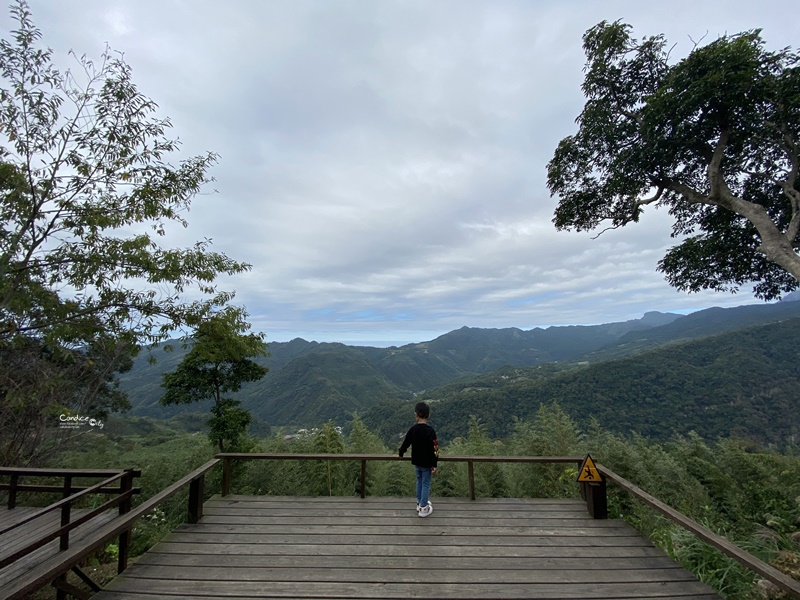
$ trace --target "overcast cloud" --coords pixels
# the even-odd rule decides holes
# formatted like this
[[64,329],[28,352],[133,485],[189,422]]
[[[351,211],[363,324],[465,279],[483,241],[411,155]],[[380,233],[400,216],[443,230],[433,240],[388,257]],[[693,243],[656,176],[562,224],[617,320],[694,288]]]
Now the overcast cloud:
[[[661,33],[677,45],[672,56],[685,56],[693,41],[760,27],[771,49],[796,44],[796,2],[521,1],[251,0],[57,0],[31,0],[34,20],[60,63],[66,64],[68,49],[98,58],[106,44],[123,53],[141,90],[158,103],[183,143],[182,157],[214,150],[222,157],[213,171],[216,193],[196,197],[186,230],[172,231],[167,242],[178,247],[208,236],[217,250],[253,265],[252,272],[223,283],[251,313],[251,322],[271,340],[305,339],[367,343],[423,341],[460,326],[529,328],[538,326],[600,323],[637,318],[649,310],[685,312],[711,306],[731,306],[755,302],[750,293],[689,295],[670,289],[655,267],[671,241],[668,215],[649,209],[638,225],[601,235],[556,232],[551,221],[556,202],[547,192],[545,167],[560,139],[576,131],[574,120],[583,106],[581,34],[600,20],[631,22],[637,37]],[[6,32],[12,23],[6,10],[1,21]]]

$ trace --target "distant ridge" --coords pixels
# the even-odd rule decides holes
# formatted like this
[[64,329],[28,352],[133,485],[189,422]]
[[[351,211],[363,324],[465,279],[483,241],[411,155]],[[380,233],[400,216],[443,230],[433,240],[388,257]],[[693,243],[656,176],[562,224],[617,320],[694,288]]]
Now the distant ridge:
[[[492,329],[463,327],[426,342],[383,348],[308,341],[298,338],[291,342],[269,343],[270,357],[258,360],[271,369],[262,381],[245,386],[239,396],[245,406],[259,419],[270,425],[291,425],[314,426],[331,419],[341,422],[348,420],[355,411],[362,412],[379,403],[392,400],[404,401],[456,380],[492,372],[505,367],[532,367],[540,365],[606,361],[673,344],[752,326],[800,316],[800,302],[789,301],[724,309],[713,308],[683,316],[669,313],[648,312],[641,318],[623,322],[586,326],[557,326],[527,330],[516,328]],[[121,377],[122,388],[129,393],[134,415],[168,418],[180,413],[208,410],[208,406],[162,407],[158,402],[162,392],[160,385],[162,373],[176,368],[185,351],[178,348],[170,354],[154,349],[157,365],[147,365],[147,352],[138,358],[133,369]]]
[[[525,419],[535,414],[540,405],[556,402],[582,426],[589,428],[593,419],[605,430],[625,434],[635,432],[652,439],[665,440],[694,431],[706,439],[734,436],[763,446],[774,445],[781,448],[800,444],[800,368],[797,349],[800,338],[800,316],[660,346],[622,358],[593,362],[533,367],[510,367],[443,386],[419,396],[433,405],[432,423],[443,440],[465,435],[471,415],[478,417],[491,437],[504,437],[513,431],[513,418]],[[405,407],[384,405],[375,407],[363,415],[365,423],[381,433],[386,440],[394,440],[403,430],[408,417]]]

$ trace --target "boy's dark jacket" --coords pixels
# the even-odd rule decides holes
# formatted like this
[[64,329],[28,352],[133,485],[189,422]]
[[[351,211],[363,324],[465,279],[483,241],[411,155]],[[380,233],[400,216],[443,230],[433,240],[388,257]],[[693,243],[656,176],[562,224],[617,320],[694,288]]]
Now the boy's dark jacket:
[[417,423],[409,429],[403,442],[399,450],[399,456],[402,457],[410,445],[412,450],[411,461],[414,465],[427,468],[437,467],[438,457],[439,453],[438,448],[438,442],[435,430],[431,426],[426,423]]

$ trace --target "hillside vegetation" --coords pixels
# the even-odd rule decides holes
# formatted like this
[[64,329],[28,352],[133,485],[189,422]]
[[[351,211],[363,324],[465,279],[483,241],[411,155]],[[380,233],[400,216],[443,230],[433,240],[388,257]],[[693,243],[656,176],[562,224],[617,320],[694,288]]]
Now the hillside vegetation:
[[[509,367],[489,374],[454,383],[418,396],[433,405],[433,419],[444,440],[464,434],[471,415],[478,416],[492,436],[506,436],[512,431],[514,418],[525,418],[535,413],[540,405],[556,401],[585,427],[593,421],[616,433],[636,432],[650,438],[664,440],[676,434],[695,432],[707,439],[735,436],[760,444],[784,446],[800,443],[800,367],[796,348],[800,335],[800,317],[782,322],[750,328],[659,348],[626,358],[594,363],[554,365],[526,368]],[[376,407],[365,412],[362,418],[388,440],[402,432],[409,411],[408,405],[396,403]]]
[[[464,435],[470,415],[478,415],[492,436],[506,436],[513,426],[513,418],[532,415],[542,403],[557,401],[583,425],[594,419],[616,433],[636,432],[659,439],[695,431],[705,437],[740,436],[761,444],[785,445],[800,437],[799,409],[796,392],[800,376],[797,349],[800,338],[800,301],[722,309],[711,309],[685,316],[650,313],[635,321],[583,327],[555,327],[531,330],[462,328],[428,342],[386,349],[300,341],[270,344],[271,356],[258,360],[272,369],[261,382],[245,386],[237,397],[254,415],[262,433],[273,427],[311,428],[332,419],[342,425],[356,412],[387,441],[403,433],[413,398],[422,398],[436,404],[434,418],[445,440]],[[156,365],[146,364],[146,352],[122,382],[134,407],[131,414],[170,419],[182,410],[159,405],[161,373],[175,366],[185,351],[178,347],[172,353],[156,350]],[[208,410],[197,405],[189,410]]]
[[[596,460],[692,518],[795,577],[800,577],[800,463],[796,446],[785,453],[757,451],[736,440],[704,441],[696,435],[677,436],[661,443],[638,436],[621,436],[595,425],[585,430],[557,404],[540,406],[529,418],[515,422],[509,436],[494,440],[476,418],[469,421],[465,435],[442,445],[442,455],[459,456],[481,455],[582,456],[589,451]],[[140,503],[209,459],[214,451],[205,435],[180,434],[172,425],[144,418],[132,418],[133,428],[124,433],[111,422],[104,431],[85,436],[74,450],[62,452],[52,465],[73,468],[142,467]],[[624,519],[730,600],[752,599],[758,577],[611,486],[609,499],[610,517]],[[241,462],[234,472],[234,494],[278,495],[357,495],[360,466],[357,462],[255,461]],[[578,497],[575,465],[532,465],[486,463],[474,465],[478,497]],[[396,444],[386,444],[359,419],[352,420],[345,434],[339,434],[330,422],[313,434],[287,439],[277,436],[252,440],[253,451],[280,453],[358,453],[395,454]],[[384,461],[368,463],[367,494],[413,498],[414,472],[408,463]],[[168,501],[136,526],[133,539],[135,553],[144,551],[185,519],[186,497],[184,493]],[[432,501],[441,496],[468,496],[467,465],[443,461],[433,482]],[[207,482],[207,494],[219,493],[220,473],[216,470]],[[407,414],[406,427],[414,422]]]

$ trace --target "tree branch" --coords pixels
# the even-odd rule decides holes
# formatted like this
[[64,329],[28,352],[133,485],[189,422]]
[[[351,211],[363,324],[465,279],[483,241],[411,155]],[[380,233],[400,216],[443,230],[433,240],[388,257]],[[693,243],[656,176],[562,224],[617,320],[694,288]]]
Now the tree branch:
[[681,182],[669,181],[664,181],[664,188],[679,194],[688,202],[692,204],[704,204],[719,205],[719,203],[715,201],[710,197],[700,193],[691,187]]
[[721,133],[711,157],[708,168],[708,175],[710,187],[710,198],[718,201],[718,204],[722,205],[720,201],[724,192],[729,192],[721,171],[721,164],[724,157],[724,152],[729,138],[730,132],[728,128],[722,128]]
[[599,232],[594,236],[593,236],[589,239],[594,240],[598,239],[601,235],[608,231],[613,230],[619,229],[623,227],[623,225],[619,224],[621,225],[615,225],[607,227]]
[[651,204],[658,201],[662,196],[665,189],[663,186],[658,186],[658,189],[655,195],[649,198],[642,199],[635,202],[635,207],[637,207]]

